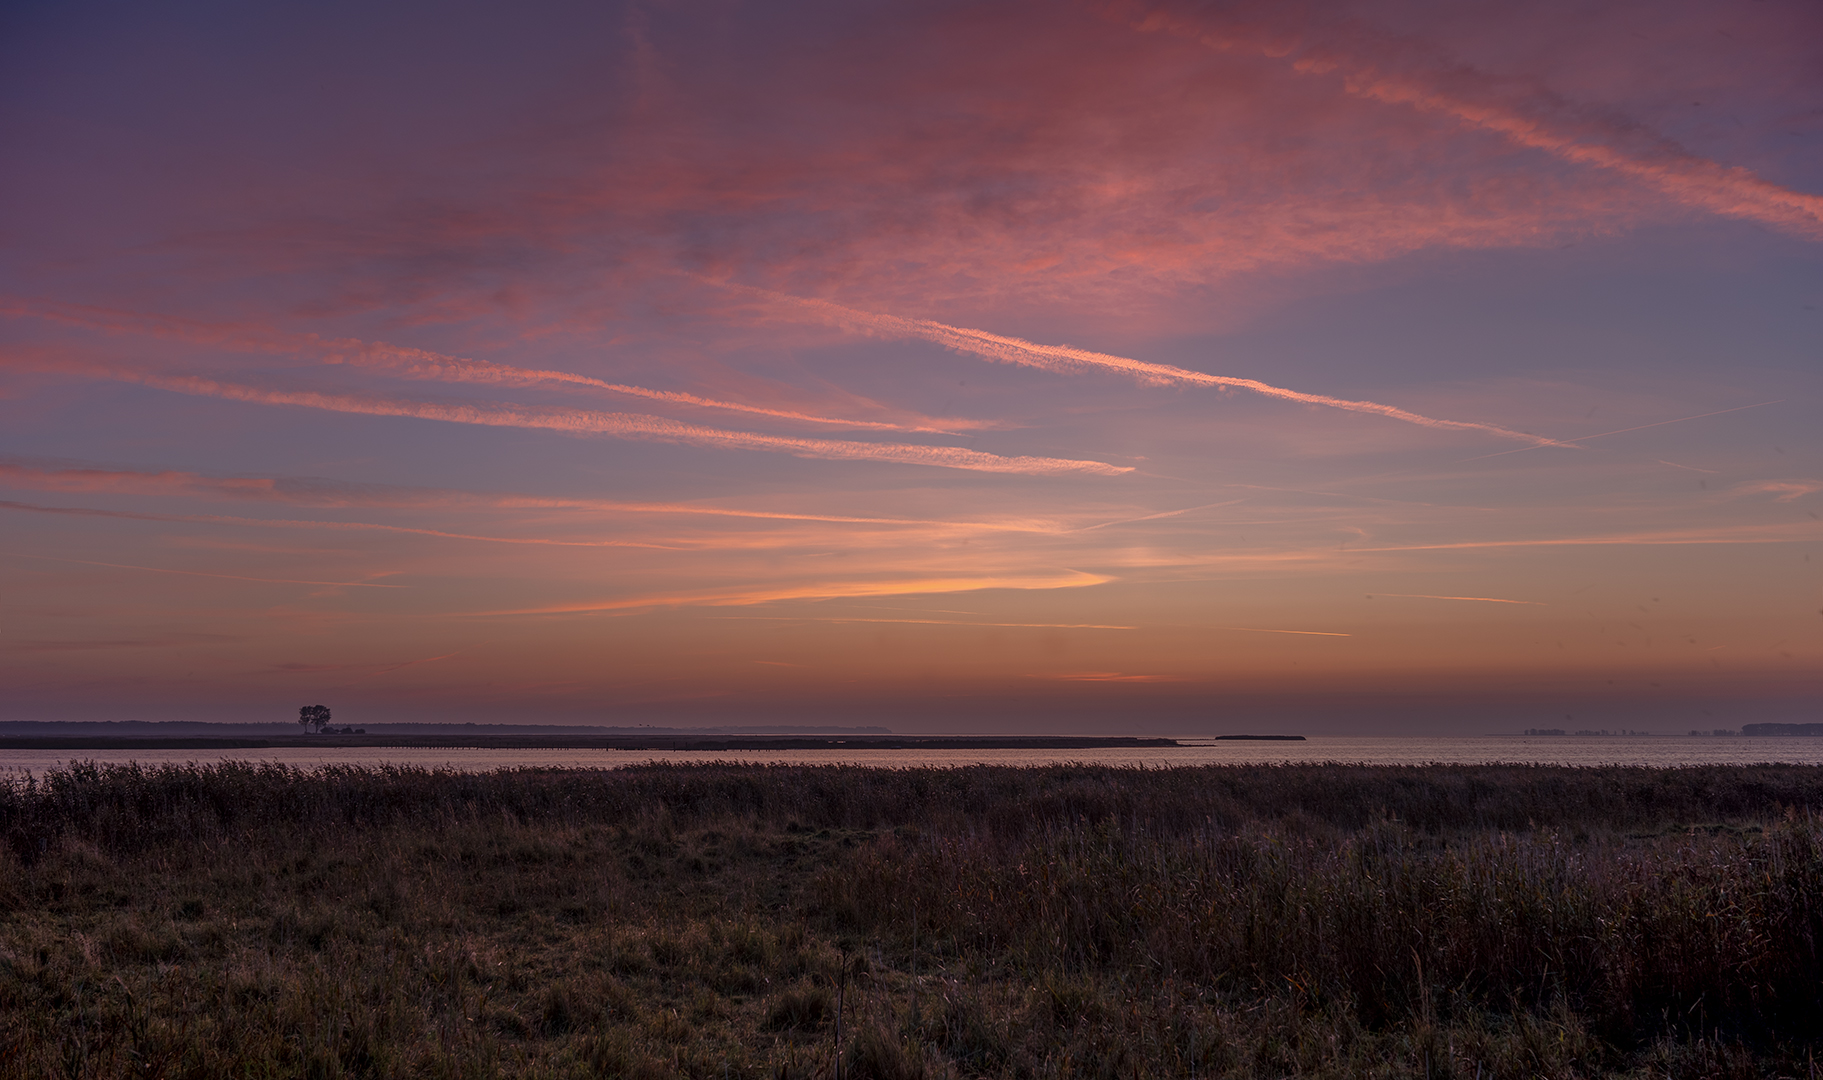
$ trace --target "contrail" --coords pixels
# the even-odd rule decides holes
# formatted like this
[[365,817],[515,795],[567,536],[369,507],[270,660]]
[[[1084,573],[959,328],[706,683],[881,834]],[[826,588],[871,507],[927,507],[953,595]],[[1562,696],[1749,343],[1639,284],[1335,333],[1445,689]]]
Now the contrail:
[[1156,520],[1179,516],[1202,510],[1237,504],[1246,501],[1249,497],[1199,505],[1176,510],[1160,512],[1131,518],[1107,521],[1073,530],[1073,532],[1089,532],[1124,524]]
[[1606,170],[1636,179],[1680,203],[1730,217],[1746,219],[1807,239],[1823,240],[1823,197],[1778,186],[1743,168],[1725,165],[1697,155],[1636,123],[1605,118],[1547,91],[1519,97],[1496,86],[1493,80],[1466,66],[1395,71],[1335,48],[1274,40],[1262,32],[1208,30],[1159,11],[1137,22],[1140,31],[1163,30],[1195,40],[1214,50],[1279,58],[1299,54],[1288,66],[1302,75],[1339,75],[1345,92],[1358,97],[1447,116],[1467,126],[1497,133],[1515,144],[1547,153],[1564,161]]
[[418,349],[342,340],[323,342],[327,347],[348,349],[326,355],[324,361],[376,368],[413,378],[443,381],[529,386],[554,383],[589,387],[615,393],[688,406],[723,410],[792,421],[870,430],[951,434],[958,432],[936,427],[838,418],[725,401],[679,391],[666,391],[612,382],[568,372],[522,368],[499,363],[454,357]]
[[[1721,415],[1782,403],[1786,399],[1773,399],[1767,401],[1650,423],[1569,439],[1566,443],[1579,446],[1583,443],[1595,439]],[[1523,447],[1517,449],[1497,452],[1464,459],[1463,461],[1477,461],[1524,451],[1535,447]],[[1686,466],[1675,466],[1682,468],[1690,468]]]
[[1812,240],[1823,240],[1823,198],[1776,185],[1741,167],[1724,165],[1691,153],[1667,139],[1655,138],[1648,154],[1630,152],[1609,143],[1585,141],[1502,105],[1462,100],[1424,85],[1418,79],[1386,73],[1335,56],[1302,60],[1293,65],[1294,70],[1310,74],[1341,73],[1347,92],[1370,99],[1450,116],[1468,125],[1492,131],[1519,145],[1549,153],[1565,161],[1613,171],[1641,181],[1682,203],[1724,216],[1751,220]]
[[1433,429],[1471,431],[1524,441],[1535,446],[1572,447],[1569,443],[1489,424],[1433,418],[1388,405],[1296,391],[1252,379],[1218,375],[1066,346],[1046,345],[975,329],[852,309],[828,301],[786,295],[744,286],[729,286],[761,294],[777,302],[813,314],[828,324],[875,336],[922,339],[994,361],[1057,371],[1106,370],[1128,375],[1147,385],[1192,385],[1243,390],[1278,399],[1374,415]]
[[555,384],[580,386],[674,404],[743,413],[798,422],[870,430],[957,434],[952,428],[978,426],[960,421],[942,427],[847,419],[727,401],[679,391],[666,391],[608,381],[564,371],[523,368],[502,363],[457,357],[418,348],[257,328],[253,329],[43,300],[0,299],[0,315],[29,317],[111,333],[139,334],[221,347],[270,353],[311,355],[326,363],[372,368],[413,379],[522,386]]
[[262,404],[299,406],[343,413],[407,417],[486,426],[534,429],[787,453],[804,458],[885,462],[1024,475],[1088,474],[1113,476],[1130,472],[1134,469],[1095,461],[1022,456],[1006,457],[958,447],[866,443],[836,440],[795,438],[709,428],[650,415],[488,404],[433,403],[353,394],[265,389],[195,376],[161,375],[125,369],[90,369],[93,374],[180,393]]

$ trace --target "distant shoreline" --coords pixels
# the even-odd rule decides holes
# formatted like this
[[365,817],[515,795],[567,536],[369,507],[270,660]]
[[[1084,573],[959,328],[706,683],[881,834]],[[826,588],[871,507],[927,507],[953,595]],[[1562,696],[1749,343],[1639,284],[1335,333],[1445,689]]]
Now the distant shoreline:
[[[585,749],[643,751],[811,750],[1082,749],[1177,747],[1184,745],[1174,738],[1153,737],[994,736],[848,736],[844,737],[671,735],[586,736],[553,734],[499,735],[437,734],[407,735],[389,734],[299,735],[247,738],[218,737],[0,736],[0,749],[89,750],[344,748]],[[1302,736],[1241,736],[1219,736],[1224,739],[1302,740]]]

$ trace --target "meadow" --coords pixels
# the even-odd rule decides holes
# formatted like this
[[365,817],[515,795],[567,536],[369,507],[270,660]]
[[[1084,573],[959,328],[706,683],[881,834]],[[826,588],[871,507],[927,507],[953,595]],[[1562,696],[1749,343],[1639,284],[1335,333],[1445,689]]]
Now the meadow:
[[1149,770],[1083,766],[887,770],[844,766],[679,765],[483,773],[229,764],[157,768],[82,765],[0,784],[0,1077],[1257,1077],[1813,1077],[1823,1022],[1823,767],[1766,765],[1668,769],[1523,766],[1228,766]]

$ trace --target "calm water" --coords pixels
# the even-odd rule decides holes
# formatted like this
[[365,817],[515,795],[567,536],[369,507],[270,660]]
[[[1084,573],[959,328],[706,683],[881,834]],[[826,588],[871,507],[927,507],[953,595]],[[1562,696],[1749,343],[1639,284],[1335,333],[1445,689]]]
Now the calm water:
[[41,773],[76,760],[150,764],[242,760],[271,761],[305,767],[333,764],[373,765],[383,763],[477,771],[519,767],[612,768],[651,761],[708,762],[848,763],[888,767],[1045,764],[1079,762],[1151,768],[1221,763],[1342,762],[1373,764],[1471,763],[1503,762],[1578,765],[1626,764],[1665,767],[1696,764],[1736,764],[1770,762],[1823,764],[1823,738],[1661,737],[1519,737],[1423,738],[1314,736],[1303,742],[1228,742],[1167,748],[1041,751],[1035,750],[942,750],[695,751],[691,752],[450,748],[298,748],[147,751],[0,750],[0,774]]

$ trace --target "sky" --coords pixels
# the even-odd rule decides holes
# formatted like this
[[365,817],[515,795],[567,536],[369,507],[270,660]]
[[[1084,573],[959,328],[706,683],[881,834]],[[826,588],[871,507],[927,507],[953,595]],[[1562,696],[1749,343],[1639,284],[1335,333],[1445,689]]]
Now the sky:
[[903,732],[1483,734],[1538,726],[1683,731],[1823,717],[1823,6],[1801,0],[968,3],[23,3],[0,12],[0,720],[287,720],[320,701],[342,722],[884,725]]

